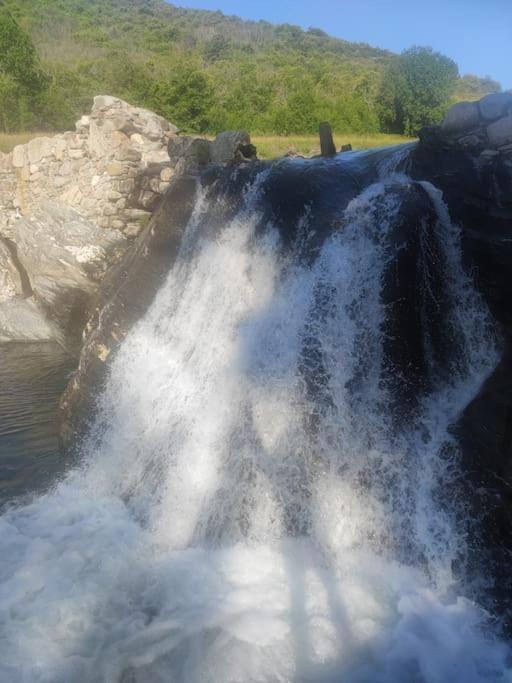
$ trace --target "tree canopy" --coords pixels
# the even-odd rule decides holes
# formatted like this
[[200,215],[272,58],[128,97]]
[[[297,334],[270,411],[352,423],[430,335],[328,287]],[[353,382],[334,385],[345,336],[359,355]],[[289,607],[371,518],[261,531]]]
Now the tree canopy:
[[441,118],[450,104],[457,85],[458,68],[454,61],[428,47],[413,46],[392,60],[385,72],[378,99],[382,126],[386,131],[415,136],[422,126],[436,122]]
[[438,119],[451,102],[469,94],[473,100],[496,88],[497,83],[472,77],[460,79],[453,61],[426,48],[413,48],[400,56],[366,45],[337,39],[316,28],[305,30],[290,24],[276,26],[265,22],[249,22],[217,12],[181,9],[161,0],[3,0],[0,15],[0,129],[9,131],[25,129],[56,130],[72,127],[75,120],[91,106],[92,96],[103,92],[155,110],[184,130],[214,133],[226,128],[245,128],[254,133],[298,134],[316,132],[320,121],[329,120],[337,133],[414,132],[421,124]]

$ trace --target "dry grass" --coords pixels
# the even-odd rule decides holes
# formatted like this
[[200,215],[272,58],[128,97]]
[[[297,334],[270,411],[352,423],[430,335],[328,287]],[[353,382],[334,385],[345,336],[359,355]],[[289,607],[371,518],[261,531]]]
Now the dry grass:
[[0,133],[0,152],[9,153],[16,145],[24,144],[36,137],[53,135],[52,133],[44,132],[23,132],[25,133],[10,134]]
[[[257,147],[259,157],[266,159],[280,157],[290,151],[306,156],[311,156],[320,153],[319,138],[315,135],[269,136],[257,136],[251,136],[252,143]],[[345,144],[351,144],[354,149],[363,149],[384,146],[388,146],[412,142],[411,138],[398,135],[377,134],[371,135],[345,134],[340,133],[334,135],[335,142],[338,149]]]
[[[260,136],[256,135],[251,138],[257,148],[259,157],[265,159],[270,159],[282,156],[291,150],[308,157],[320,153],[318,136],[310,135],[274,136],[268,135]],[[412,138],[396,135],[377,134],[373,135],[341,134],[335,134],[334,138],[338,149],[344,144],[351,144],[354,149],[361,149],[400,144],[410,142]],[[30,139],[40,136],[51,136],[53,133],[43,132],[25,132],[17,134],[0,134],[0,152],[8,153],[17,145],[27,143]]]

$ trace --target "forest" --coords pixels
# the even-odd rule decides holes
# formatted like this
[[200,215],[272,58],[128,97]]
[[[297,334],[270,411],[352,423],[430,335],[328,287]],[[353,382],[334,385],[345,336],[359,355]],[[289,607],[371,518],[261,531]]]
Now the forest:
[[359,134],[387,133],[414,136],[420,127],[438,120],[453,101],[477,99],[501,88],[493,79],[459,74],[457,65],[449,58],[426,47],[413,46],[399,55],[369,46],[333,38],[320,29],[246,21],[217,12],[180,9],[161,0],[4,0],[0,5],[0,133],[69,129],[80,115],[89,109],[93,95],[104,92],[154,110],[186,131],[213,134],[223,129],[244,128],[256,134],[290,135],[316,132],[320,121],[328,120],[335,131]]

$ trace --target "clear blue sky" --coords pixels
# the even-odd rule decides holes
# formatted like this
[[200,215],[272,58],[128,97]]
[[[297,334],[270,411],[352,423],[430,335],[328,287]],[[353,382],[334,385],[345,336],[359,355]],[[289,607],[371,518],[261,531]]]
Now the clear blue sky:
[[504,88],[512,88],[512,0],[174,0],[173,5],[203,9],[219,10],[248,19],[263,19],[275,23],[291,23],[307,28],[311,26],[323,29],[331,35],[349,40],[364,42],[397,52],[412,45],[429,45],[449,56],[458,63],[461,74],[472,73],[481,76],[489,75],[500,82]]

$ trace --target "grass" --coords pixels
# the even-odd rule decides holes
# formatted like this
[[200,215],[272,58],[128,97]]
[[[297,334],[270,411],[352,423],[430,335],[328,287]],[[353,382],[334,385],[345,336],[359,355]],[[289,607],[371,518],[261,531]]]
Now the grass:
[[[252,136],[252,142],[257,147],[259,158],[270,159],[282,156],[290,151],[306,156],[311,156],[320,153],[318,135],[297,135],[285,136],[267,135],[259,136]],[[335,134],[334,138],[338,149],[344,144],[351,144],[354,149],[360,149],[400,144],[409,142],[413,139],[398,135],[376,134],[370,135],[348,134]],[[6,134],[0,133],[0,152],[8,153],[17,145],[26,143],[32,138],[40,136],[51,136],[53,133],[43,132],[26,132],[15,134]]]
[[[320,153],[319,139],[318,135],[264,136],[251,136],[252,143],[257,147],[259,157],[265,159],[280,157],[290,151],[306,156],[311,156]],[[409,142],[413,140],[404,136],[383,134],[341,134],[334,134],[335,143],[338,149],[344,144],[351,144],[354,149],[363,149],[384,146],[390,146]]]
[[0,133],[0,152],[9,153],[16,145],[24,144],[36,137],[53,135],[53,133],[43,132],[24,132],[22,133],[10,134]]

